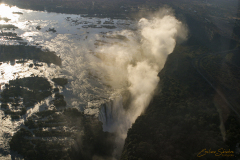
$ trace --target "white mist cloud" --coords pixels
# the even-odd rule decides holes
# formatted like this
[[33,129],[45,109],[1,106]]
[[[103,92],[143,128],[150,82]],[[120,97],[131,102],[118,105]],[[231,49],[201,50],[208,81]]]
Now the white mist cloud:
[[152,19],[141,18],[138,24],[138,31],[135,32],[127,30],[120,32],[116,32],[108,36],[125,36],[127,40],[118,42],[117,44],[105,45],[101,47],[97,52],[97,56],[101,58],[103,62],[99,68],[105,70],[107,74],[108,80],[104,79],[106,83],[110,84],[115,89],[127,89],[131,94],[131,100],[129,108],[126,112],[121,105],[114,105],[112,111],[113,121],[110,126],[105,126],[104,130],[116,132],[119,136],[116,140],[119,145],[115,152],[116,155],[119,154],[123,146],[128,130],[135,121],[145,110],[149,104],[154,93],[154,91],[159,81],[158,73],[161,71],[169,54],[173,53],[176,43],[176,39],[185,40],[187,35],[187,31],[183,24],[175,18],[170,9],[162,9],[161,11],[153,15]]
[[137,117],[145,110],[149,103],[151,99],[155,89],[159,81],[158,73],[161,71],[169,54],[172,53],[175,47],[177,38],[186,39],[187,33],[185,28],[180,21],[179,21],[172,15],[164,15],[160,13],[160,16],[154,17],[150,20],[144,18],[140,19],[139,24],[139,28],[141,35],[141,46],[143,50],[142,53],[143,61],[138,62],[135,66],[128,65],[128,80],[130,83],[129,89],[131,93],[132,97],[132,102],[130,106],[130,120],[133,124]]
[[129,89],[130,92],[132,96],[132,98],[130,106],[130,116],[126,118],[128,118],[132,124],[140,114],[144,111],[148,104],[159,81],[158,72],[156,68],[151,66],[146,62],[148,61],[142,61],[144,62],[139,62],[134,66],[128,66],[128,80],[130,84]]

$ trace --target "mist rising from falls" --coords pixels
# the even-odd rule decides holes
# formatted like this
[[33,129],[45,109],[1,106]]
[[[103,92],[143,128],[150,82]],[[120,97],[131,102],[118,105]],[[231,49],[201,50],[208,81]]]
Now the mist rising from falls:
[[[127,131],[135,121],[145,110],[149,104],[159,80],[158,74],[162,69],[169,54],[172,53],[175,47],[177,39],[186,40],[187,31],[183,24],[175,18],[169,9],[161,9],[161,11],[153,15],[151,19],[142,18],[138,23],[138,30],[136,31],[125,30],[120,32],[114,32],[111,36],[115,37],[119,36],[126,37],[125,40],[118,43],[114,43],[110,45],[105,45],[101,47],[96,51],[97,55],[103,62],[99,67],[99,69],[104,70],[108,78],[105,81],[115,89],[124,89],[129,91],[131,96],[130,103],[127,110],[124,110],[121,102],[121,98],[118,97],[117,100],[111,100],[111,102],[101,109],[101,114],[106,114],[107,119],[99,118],[105,123],[103,127],[105,131],[115,132],[119,135],[116,140],[119,146],[114,154],[119,154],[123,146],[124,141],[127,135]],[[112,122],[109,122],[110,118]]]

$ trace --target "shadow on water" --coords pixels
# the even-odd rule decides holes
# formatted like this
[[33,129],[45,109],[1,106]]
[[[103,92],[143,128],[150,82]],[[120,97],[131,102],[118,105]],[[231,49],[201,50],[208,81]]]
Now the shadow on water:
[[17,34],[18,33],[8,32],[2,32],[1,34],[0,32],[0,36],[3,36],[1,37],[7,40],[23,40],[21,36],[20,38]]
[[53,63],[54,64],[60,66],[61,66],[61,62],[62,64],[60,57],[59,57],[53,52],[47,51],[49,50],[44,51],[39,48],[37,48],[34,46],[13,45],[12,46],[2,45],[1,45],[0,46],[0,61],[5,62],[9,61],[13,61],[17,59],[31,60],[35,60],[41,62],[45,62],[49,64]]
[[11,24],[0,24],[0,29],[16,29],[19,28]]
[[[17,119],[19,119],[21,115],[22,117],[27,111],[27,107],[32,107],[37,103],[52,95],[52,91],[51,93],[52,88],[48,80],[42,77],[28,77],[21,79],[11,80],[10,79],[9,84],[5,84],[5,88],[1,94],[0,93],[1,97],[0,100],[2,103],[0,108],[4,111],[5,115],[10,115],[12,119],[12,120]],[[21,98],[23,103],[21,105]]]
[[6,17],[0,17],[0,20],[4,20],[6,22],[10,21],[12,19],[10,19]]

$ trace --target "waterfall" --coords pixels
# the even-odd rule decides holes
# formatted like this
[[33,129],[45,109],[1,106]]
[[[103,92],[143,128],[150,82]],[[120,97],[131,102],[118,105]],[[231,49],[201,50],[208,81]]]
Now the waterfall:
[[117,127],[115,126],[118,124],[119,124],[123,113],[125,113],[123,106],[123,99],[121,95],[113,95],[113,96],[108,99],[109,100],[101,100],[88,102],[88,104],[85,109],[84,112],[85,115],[95,116],[97,118],[103,123],[103,131],[111,132],[115,132]]
[[109,99],[110,100],[105,103],[101,104],[100,108],[99,109],[99,114],[98,118],[103,124],[103,131],[114,132],[116,128],[115,125],[119,124],[120,116],[124,111],[122,103],[122,96],[120,95],[117,96],[109,98]]

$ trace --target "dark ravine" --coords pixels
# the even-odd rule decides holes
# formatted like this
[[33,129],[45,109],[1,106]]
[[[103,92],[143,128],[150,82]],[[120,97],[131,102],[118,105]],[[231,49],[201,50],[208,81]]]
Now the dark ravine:
[[[196,30],[190,36],[188,41],[181,45],[177,46],[172,54],[168,58],[163,70],[159,73],[160,81],[156,89],[156,93],[144,114],[139,117],[129,130],[120,160],[150,160],[160,159],[165,160],[176,159],[180,160],[189,159],[197,159],[203,149],[215,151],[222,148],[226,150],[236,151],[236,144],[240,142],[240,137],[238,133],[239,129],[239,121],[234,112],[227,113],[222,120],[222,113],[216,105],[222,102],[218,94],[197,71],[192,64],[193,59],[203,54],[211,52],[216,52],[222,49],[232,49],[237,46],[237,42],[229,39],[229,46],[222,46],[223,41],[216,39],[209,40],[207,36],[202,39],[198,39],[199,36],[195,34]],[[213,154],[208,154],[201,158],[208,159],[227,159],[223,156],[216,156]],[[226,132],[224,136],[220,128],[220,121],[223,121]],[[234,156],[239,157],[239,153],[236,152]],[[204,28],[198,28],[204,33]],[[198,42],[204,41],[201,46]],[[232,154],[228,159],[233,158]],[[194,27],[194,25],[188,27]],[[227,39],[223,37],[221,39]],[[219,48],[218,46],[224,47]]]
[[[238,133],[240,124],[236,114],[223,104],[221,99],[218,94],[206,80],[198,73],[193,64],[193,60],[207,53],[212,53],[227,50],[231,50],[238,47],[239,43],[235,40],[219,34],[217,27],[212,24],[204,23],[190,15],[185,13],[183,20],[188,24],[189,32],[189,36],[188,41],[181,45],[176,46],[175,50],[168,58],[163,70],[159,73],[160,81],[156,89],[156,93],[144,114],[139,117],[129,130],[121,156],[121,160],[150,160],[160,159],[165,160],[176,159],[180,160],[189,159],[197,159],[199,152],[205,149],[215,151],[222,148],[228,150],[230,149],[235,152],[236,144],[240,142],[240,137]],[[228,63],[235,64],[240,61],[238,52],[233,52],[232,58]],[[227,159],[223,156],[216,157],[214,154],[208,154],[200,158],[211,159]],[[223,123],[226,133],[220,129],[220,122]],[[215,59],[207,59],[214,66]],[[224,106],[219,111],[218,103]],[[230,72],[236,76],[239,72]],[[236,152],[235,156],[240,157],[239,153]],[[206,33],[212,31],[212,36]],[[219,68],[219,75],[223,70]],[[231,113],[225,113],[226,109]],[[228,159],[233,158],[231,155]],[[222,56],[224,61],[225,56]]]
[[156,90],[160,93],[155,95],[144,115],[140,116],[129,131],[124,147],[121,159],[192,159],[196,158],[198,152],[207,147],[214,149],[218,149],[218,147],[227,147],[222,140],[219,127],[219,118],[218,113],[212,101],[214,96],[214,92],[195,70],[191,65],[191,61],[187,56],[182,55],[186,50],[181,51],[176,51],[170,55],[165,65],[165,67],[160,74],[161,80]]

